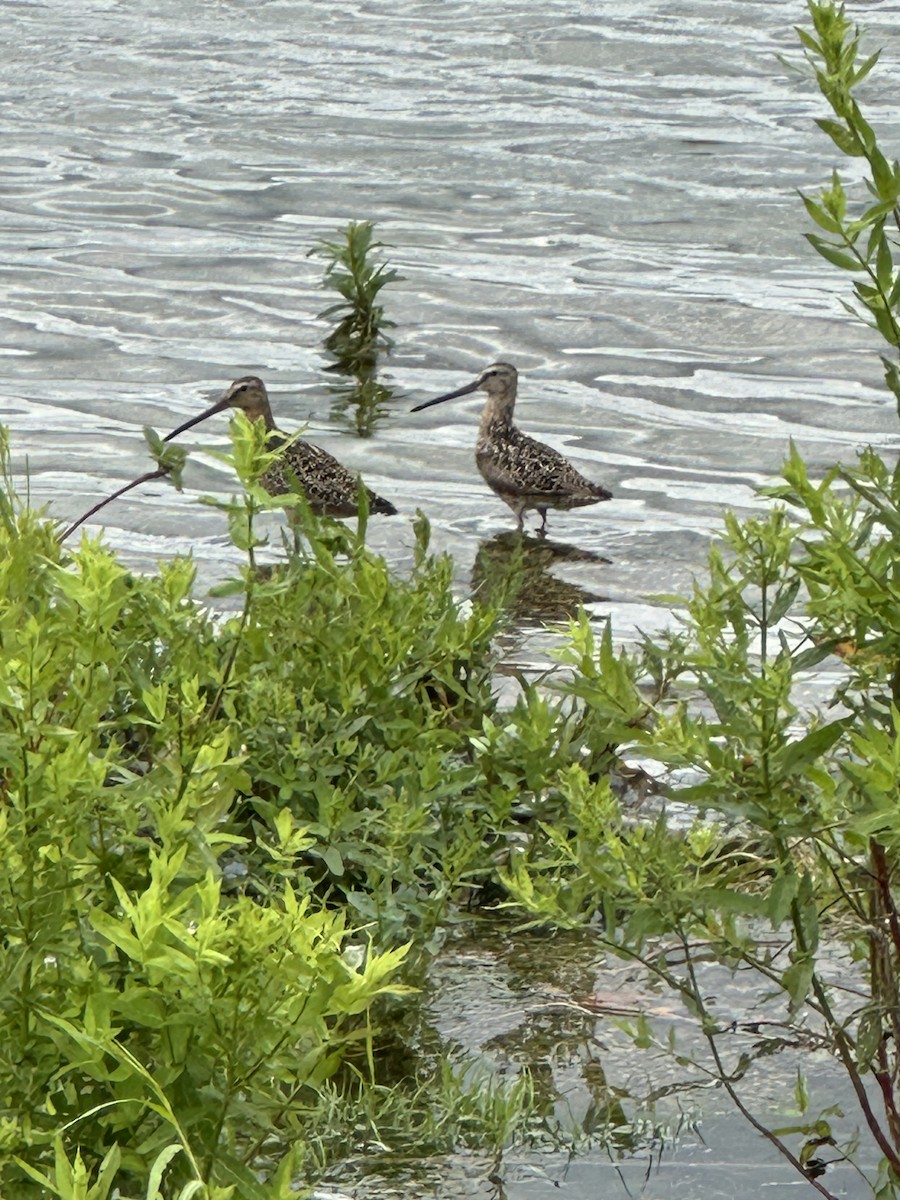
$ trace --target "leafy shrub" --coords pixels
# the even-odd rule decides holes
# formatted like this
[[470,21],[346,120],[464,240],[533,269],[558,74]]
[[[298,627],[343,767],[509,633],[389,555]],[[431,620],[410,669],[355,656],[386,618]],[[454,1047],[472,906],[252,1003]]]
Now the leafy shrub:
[[[415,962],[437,946],[461,903],[502,896],[501,868],[520,841],[524,821],[540,840],[540,819],[559,814],[566,774],[576,762],[608,771],[621,724],[529,687],[510,713],[499,713],[492,688],[495,611],[459,604],[451,592],[452,564],[427,552],[428,524],[419,519],[412,571],[400,579],[365,544],[365,501],[356,530],[310,516],[301,495],[272,499],[256,482],[268,463],[262,430],[238,415],[232,457],[246,490],[237,500],[215,502],[248,560],[240,578],[223,589],[244,596],[239,613],[218,619],[195,602],[191,562],[175,559],[150,576],[133,576],[97,541],[64,554],[51,522],[21,507],[10,486],[0,498],[0,646],[0,780],[2,788],[0,1067],[0,1185],[38,1194],[107,1196],[113,1186],[171,1195],[274,1197],[291,1195],[292,1181],[351,1135],[317,1128],[317,1116],[345,1103],[349,1129],[363,1110],[402,1113],[435,1128],[484,1110],[483,1138],[505,1137],[529,1095],[527,1082],[467,1089],[440,1064],[396,1090],[379,1082],[375,1016],[388,994],[401,1004]],[[259,515],[275,505],[288,507],[298,549],[273,569],[259,567]],[[438,1124],[427,1112],[427,1090],[448,1109]]]
[[[896,897],[900,840],[900,601],[897,548],[900,525],[900,472],[868,448],[853,467],[836,466],[816,483],[793,448],[779,484],[768,491],[779,501],[764,518],[726,518],[722,545],[710,551],[707,577],[683,603],[683,631],[643,646],[642,672],[656,688],[647,721],[631,730],[631,751],[667,765],[666,795],[695,807],[696,821],[680,835],[669,828],[664,812],[655,824],[639,824],[623,815],[610,796],[608,780],[593,781],[577,766],[570,773],[569,828],[551,830],[552,853],[515,861],[504,882],[533,921],[580,925],[603,917],[602,939],[611,951],[639,961],[676,993],[698,1020],[708,1054],[701,1061],[670,1031],[668,1049],[723,1087],[746,1118],[826,1197],[823,1156],[854,1161],[859,1135],[843,1128],[829,1096],[816,1103],[800,1070],[794,1100],[801,1117],[787,1129],[773,1130],[753,1113],[743,1083],[757,1061],[799,1043],[830,1051],[848,1078],[857,1102],[857,1116],[882,1155],[877,1173],[860,1172],[880,1200],[900,1192],[900,911]],[[890,226],[900,226],[900,168],[886,159],[853,94],[878,58],[858,62],[859,38],[841,7],[824,0],[809,0],[813,31],[798,30],[819,85],[836,116],[818,122],[842,152],[868,161],[870,203],[855,217],[839,176],[806,210],[831,239],[809,238],[828,263],[855,273],[854,294],[862,316],[896,349],[900,293]],[[756,978],[765,992],[781,996],[769,1033],[744,1051],[724,1036],[741,1025],[734,1013],[718,1011],[703,985],[702,964],[711,960]],[[797,698],[806,677],[825,660],[841,664],[837,686],[818,712],[803,712]],[[637,1046],[659,1045],[649,1021],[631,1026]],[[887,385],[900,397],[897,363],[884,358]],[[595,707],[584,667],[573,686]],[[855,970],[835,976],[835,946]]]

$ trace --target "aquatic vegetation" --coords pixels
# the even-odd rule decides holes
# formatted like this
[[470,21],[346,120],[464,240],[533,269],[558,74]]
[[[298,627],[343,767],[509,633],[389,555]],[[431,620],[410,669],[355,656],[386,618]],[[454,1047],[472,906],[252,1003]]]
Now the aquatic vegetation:
[[351,368],[370,359],[380,351],[389,351],[393,344],[385,330],[392,327],[394,323],[385,317],[383,307],[379,302],[380,293],[386,285],[400,278],[399,273],[387,264],[374,262],[372,257],[384,244],[374,239],[374,223],[370,221],[349,222],[340,241],[321,239],[311,253],[326,257],[329,261],[325,271],[324,285],[340,293],[341,299],[319,313],[319,318],[341,316],[334,329],[324,339],[325,347],[344,368]]
[[[621,1016],[635,1047],[661,1049],[728,1093],[740,1112],[825,1197],[824,1160],[856,1155],[856,1131],[799,1069],[791,1125],[773,1129],[753,1110],[753,1072],[788,1050],[832,1055],[845,1072],[881,1166],[865,1180],[881,1200],[900,1188],[900,916],[897,905],[900,641],[896,554],[900,476],[870,450],[816,482],[793,450],[767,516],[727,521],[704,582],[681,602],[682,628],[629,654],[579,613],[558,651],[563,670],[522,687],[505,709],[493,692],[499,605],[462,606],[452,594],[450,561],[429,553],[427,521],[416,521],[412,570],[401,578],[365,546],[366,494],[351,528],[312,513],[302,494],[272,496],[263,484],[273,462],[262,423],[234,417],[232,461],[243,491],[217,505],[246,564],[220,592],[241,597],[237,614],[215,619],[195,601],[192,564],[176,559],[151,576],[133,576],[96,540],[65,552],[51,523],[17,501],[0,442],[0,855],[0,1148],[0,1191],[18,1197],[150,1197],[273,1200],[299,1195],[341,1155],[480,1148],[498,1168],[514,1140],[554,1135],[554,1084],[538,1045],[501,1080],[418,1044],[413,1009],[432,954],[467,914],[544,930],[572,928],[645,971],[695,1018],[703,1053],[657,1015]],[[900,172],[883,155],[852,94],[875,60],[857,63],[858,41],[840,6],[810,0],[814,31],[801,35],[836,118],[821,123],[839,149],[869,162],[874,203],[849,217],[853,195],[838,178],[808,207],[824,259],[855,274],[855,301],[895,351],[899,294],[888,223],[899,219]],[[370,224],[329,245],[342,316],[331,349],[371,383],[385,325]],[[634,1147],[629,1099],[596,1070],[579,1138],[610,1131],[610,1146]],[[705,986],[710,965],[757,980],[772,1018],[727,1006]],[[286,506],[303,537],[275,568],[260,567],[262,513]],[[831,708],[809,715],[796,698],[807,671],[840,664]],[[499,571],[498,594],[515,598],[528,545]],[[650,761],[661,765],[655,809],[636,804]],[[158,470],[176,474],[181,461],[150,435]],[[665,809],[671,799],[698,815],[678,829]],[[900,398],[897,361],[885,359],[886,382]]]
[[255,841],[266,860],[267,902],[234,885],[249,834],[230,819],[245,795],[248,774],[239,729],[229,717],[230,640],[190,598],[194,572],[187,562],[168,563],[155,577],[132,577],[102,548],[86,541],[70,559],[61,557],[52,524],[19,507],[10,495],[0,498],[3,675],[0,717],[2,724],[2,957],[5,988],[0,1002],[3,1189],[33,1195],[18,1168],[39,1180],[54,1162],[60,1188],[67,1145],[82,1145],[82,1169],[104,1159],[107,1175],[139,1178],[167,1173],[184,1184],[238,1183],[251,1196],[253,1147],[283,1126],[287,1145],[299,1110],[370,1030],[369,1009],[382,994],[403,992],[395,977],[406,952],[402,946],[349,954],[354,932],[341,912],[326,909],[299,875],[276,869],[310,844],[300,828],[282,817]]
[[[499,711],[492,684],[498,612],[478,605],[464,610],[451,592],[451,561],[428,553],[428,523],[418,520],[413,569],[402,579],[365,546],[365,504],[354,528],[311,513],[302,495],[272,496],[262,484],[271,459],[262,422],[233,418],[233,461],[245,491],[217,502],[247,566],[223,591],[243,594],[239,613],[217,620],[194,600],[191,562],[169,561],[155,575],[133,576],[97,541],[65,551],[51,522],[22,505],[12,490],[4,440],[0,500],[0,635],[5,654],[0,689],[0,918],[5,932],[0,958],[5,986],[0,1002],[0,1187],[19,1196],[92,1194],[133,1193],[165,1181],[166,1195],[283,1197],[346,1145],[362,1146],[381,1121],[409,1119],[409,1136],[431,1124],[497,1152],[530,1118],[527,1077],[466,1088],[437,1072],[385,1083],[379,1030],[388,1005],[412,1003],[408,990],[465,906],[502,897],[500,870],[528,824],[559,813],[558,779],[578,760],[605,771],[614,761],[613,730],[575,704],[526,689],[511,712]],[[287,504],[302,531],[301,549],[267,572],[259,567],[261,513]]]
[[381,418],[385,416],[393,391],[377,379],[380,355],[389,354],[394,343],[385,331],[394,327],[394,322],[385,317],[380,293],[387,285],[402,278],[394,268],[375,259],[384,244],[375,240],[373,221],[349,222],[339,240],[321,239],[311,252],[328,260],[322,285],[338,292],[342,298],[318,314],[320,319],[337,318],[334,327],[324,338],[324,346],[333,360],[328,371],[346,378],[347,382],[331,386],[337,398],[335,408],[339,417],[352,409],[357,433],[362,437],[370,436]]

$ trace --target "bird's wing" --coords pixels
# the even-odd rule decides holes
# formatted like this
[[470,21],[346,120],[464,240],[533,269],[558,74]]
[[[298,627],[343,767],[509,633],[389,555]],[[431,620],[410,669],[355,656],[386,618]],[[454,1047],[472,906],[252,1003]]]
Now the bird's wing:
[[[337,516],[351,516],[357,513],[359,480],[357,474],[341,464],[332,454],[296,436],[284,445],[281,455],[260,482],[273,496],[290,492],[293,479],[306,497],[313,510]],[[370,510],[384,514],[396,513],[395,507],[366,487]]]
[[355,512],[357,505],[357,477],[328,452],[297,437],[285,449],[283,457],[284,466],[291,472],[313,506],[322,505],[342,507],[346,506]]
[[575,469],[565,457],[553,448],[515,430],[515,436],[478,451],[477,458],[478,464],[491,486],[514,495],[544,496],[550,497],[579,491],[592,492],[595,486]]

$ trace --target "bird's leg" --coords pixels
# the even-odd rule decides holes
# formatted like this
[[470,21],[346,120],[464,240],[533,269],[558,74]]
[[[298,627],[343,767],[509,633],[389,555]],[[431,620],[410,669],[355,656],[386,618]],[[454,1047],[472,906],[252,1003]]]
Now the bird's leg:
[[520,535],[524,535],[524,507],[520,506],[515,509],[517,520],[517,531]]
[[290,530],[293,544],[293,558],[299,558],[301,549],[301,538],[302,532],[300,523],[297,518],[297,514],[296,509],[288,508],[286,512],[288,526]]
[[538,511],[542,519],[542,523],[538,531],[538,537],[542,538],[546,538],[547,534],[546,525],[547,527],[547,508],[538,506]]

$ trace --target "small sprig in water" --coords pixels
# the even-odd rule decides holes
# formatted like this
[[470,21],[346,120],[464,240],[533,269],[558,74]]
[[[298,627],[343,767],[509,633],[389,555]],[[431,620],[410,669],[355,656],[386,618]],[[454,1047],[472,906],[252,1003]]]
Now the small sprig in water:
[[369,436],[385,410],[385,403],[392,398],[392,390],[377,381],[378,358],[381,353],[390,353],[394,343],[385,331],[394,327],[394,322],[385,317],[379,294],[386,285],[402,278],[397,271],[386,263],[373,261],[373,257],[385,244],[374,239],[374,223],[370,221],[349,222],[340,240],[321,239],[310,253],[329,259],[322,285],[337,291],[342,298],[318,314],[320,319],[337,318],[337,323],[322,343],[334,360],[327,370],[347,377],[349,382],[335,386],[340,412],[355,407],[355,426],[359,436]]
[[389,352],[393,343],[384,330],[395,327],[386,317],[378,295],[386,285],[401,278],[397,271],[385,263],[374,263],[371,256],[385,244],[374,240],[374,221],[349,222],[340,241],[320,240],[310,253],[320,255],[330,259],[324,274],[324,285],[338,291],[342,299],[318,313],[320,320],[340,315],[340,320],[324,341],[325,346],[343,368],[353,370],[376,357],[379,351]]

